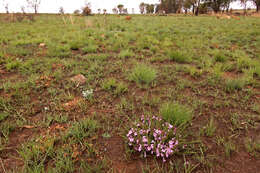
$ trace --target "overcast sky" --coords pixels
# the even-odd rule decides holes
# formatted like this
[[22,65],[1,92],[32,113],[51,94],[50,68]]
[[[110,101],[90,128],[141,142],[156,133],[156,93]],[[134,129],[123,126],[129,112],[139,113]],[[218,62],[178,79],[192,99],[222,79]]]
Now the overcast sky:
[[[118,4],[122,4],[127,8],[129,13],[132,13],[132,8],[134,8],[135,13],[139,13],[139,5],[141,2],[150,3],[157,3],[160,1],[158,0],[89,0],[87,1],[91,3],[91,6],[94,12],[97,12],[97,9],[104,9],[104,8],[108,10],[108,12],[112,12],[112,8],[116,7]],[[72,13],[74,10],[79,9],[85,4],[85,0],[41,0],[41,4],[39,10],[40,13],[56,13],[58,12],[61,5],[64,9],[66,13]],[[27,11],[31,12],[31,11],[27,6],[26,0],[0,0],[0,12],[5,12],[4,6],[5,2],[9,4],[9,11],[12,12],[17,12],[21,11],[21,6],[25,6]],[[242,8],[240,4],[233,4],[231,7],[235,9]]]

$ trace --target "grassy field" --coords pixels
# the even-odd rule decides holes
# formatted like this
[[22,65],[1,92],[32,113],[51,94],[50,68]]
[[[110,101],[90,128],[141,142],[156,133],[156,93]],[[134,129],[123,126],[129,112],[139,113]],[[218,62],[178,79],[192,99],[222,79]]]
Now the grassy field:
[[[37,16],[35,22],[8,22],[2,14],[0,18],[0,162],[0,172],[24,172],[32,173],[51,172],[55,173],[86,172],[124,172],[128,173],[147,172],[161,173],[221,172],[256,172],[260,170],[260,19],[252,17],[242,17],[238,20],[217,19],[216,17],[161,16],[135,16],[128,22],[124,17],[114,16],[66,17],[46,15]],[[164,122],[169,122],[177,129],[176,138],[179,142],[175,151],[166,161],[156,155],[137,151],[129,144],[128,138],[131,127],[138,127],[137,122],[142,122],[142,115],[151,118],[156,127],[164,127]],[[76,80],[75,75],[83,75],[80,82]],[[150,134],[149,143],[152,138]]]

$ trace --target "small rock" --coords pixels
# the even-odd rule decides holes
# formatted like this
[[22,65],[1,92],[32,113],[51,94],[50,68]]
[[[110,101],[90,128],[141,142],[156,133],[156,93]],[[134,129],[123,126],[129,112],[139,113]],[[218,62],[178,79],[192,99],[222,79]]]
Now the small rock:
[[86,83],[86,79],[82,74],[78,74],[80,75],[77,75],[71,78],[71,80],[79,85],[85,84]]
[[40,47],[42,48],[46,46],[46,44],[44,43],[40,43],[39,46]]

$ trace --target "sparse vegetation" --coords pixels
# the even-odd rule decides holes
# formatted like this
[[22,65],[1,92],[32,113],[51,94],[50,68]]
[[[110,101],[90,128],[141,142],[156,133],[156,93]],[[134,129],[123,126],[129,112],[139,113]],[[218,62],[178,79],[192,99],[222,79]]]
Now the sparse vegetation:
[[[132,15],[128,18],[117,15],[95,15],[83,16],[79,10],[73,15],[51,15],[43,14],[33,15],[35,22],[27,20],[27,14],[0,14],[0,159],[0,172],[127,172],[133,168],[133,172],[215,172],[241,172],[256,172],[260,170],[259,159],[259,88],[260,84],[259,61],[260,44],[259,39],[259,21],[258,17],[242,16],[239,21],[235,19],[222,19],[211,16],[167,15],[155,8],[161,16]],[[134,136],[135,143],[130,147],[127,135],[132,128],[138,129],[138,135]],[[175,147],[166,152],[157,145],[161,142],[167,145],[178,142]],[[149,148],[155,138],[153,132],[167,134],[166,137],[157,135],[156,148]],[[114,7],[114,12],[124,14],[126,6]],[[143,122],[142,115],[149,120],[138,127],[138,123]],[[137,144],[137,139],[142,146],[140,153]],[[140,8],[145,14],[146,4]],[[204,5],[200,10],[207,10]],[[238,158],[243,158],[243,165]],[[153,127],[148,125],[151,120]],[[17,21],[20,16],[23,20]],[[156,153],[163,154],[157,157]]]

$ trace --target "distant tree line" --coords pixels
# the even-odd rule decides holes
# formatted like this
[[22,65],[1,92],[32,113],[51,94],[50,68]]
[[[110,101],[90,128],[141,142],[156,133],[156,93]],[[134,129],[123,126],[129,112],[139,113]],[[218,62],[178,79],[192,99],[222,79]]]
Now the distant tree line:
[[[150,4],[144,3],[142,2],[139,6],[140,12],[141,14],[162,13],[179,13],[183,11],[186,13],[190,10],[193,14],[197,15],[200,13],[205,13],[210,10],[210,11],[214,11],[216,13],[223,11],[229,12],[231,9],[230,10],[230,5],[231,3],[236,1],[241,3],[244,7],[245,13],[247,9],[247,4],[248,2],[252,2],[256,8],[256,12],[259,12],[260,8],[260,0],[159,0],[159,4]],[[33,10],[36,15],[38,12],[39,7],[41,3],[41,0],[26,0],[28,8],[34,9]],[[111,10],[115,14],[128,14],[128,11],[126,7],[125,9],[123,4],[119,4],[119,5]],[[92,11],[91,8],[91,4],[86,1],[85,5],[82,9],[82,14],[85,15],[90,15]],[[7,1],[3,0],[3,4],[6,12],[8,15],[9,11],[9,5]],[[64,10],[63,7],[60,7],[59,12],[60,14],[64,14]],[[25,8],[23,5],[21,8],[22,13],[25,13]],[[75,10],[74,14],[79,14],[81,10]],[[107,9],[103,9],[103,14],[107,13]],[[101,14],[101,9],[98,9],[98,13]],[[131,10],[134,12],[134,9]]]
[[197,15],[200,13],[206,13],[208,10],[213,11],[216,13],[223,11],[229,12],[230,10],[230,4],[233,2],[237,1],[241,3],[244,7],[244,10],[246,10],[246,3],[252,1],[256,8],[257,13],[258,11],[259,13],[260,5],[260,0],[159,0],[159,4],[146,4],[142,2],[139,6],[140,12],[141,14],[150,13],[179,13],[183,11],[186,13],[190,10],[193,14]]
[[150,14],[155,12],[155,4],[151,4],[141,3],[139,6],[140,12],[142,14],[146,14],[144,13]]

